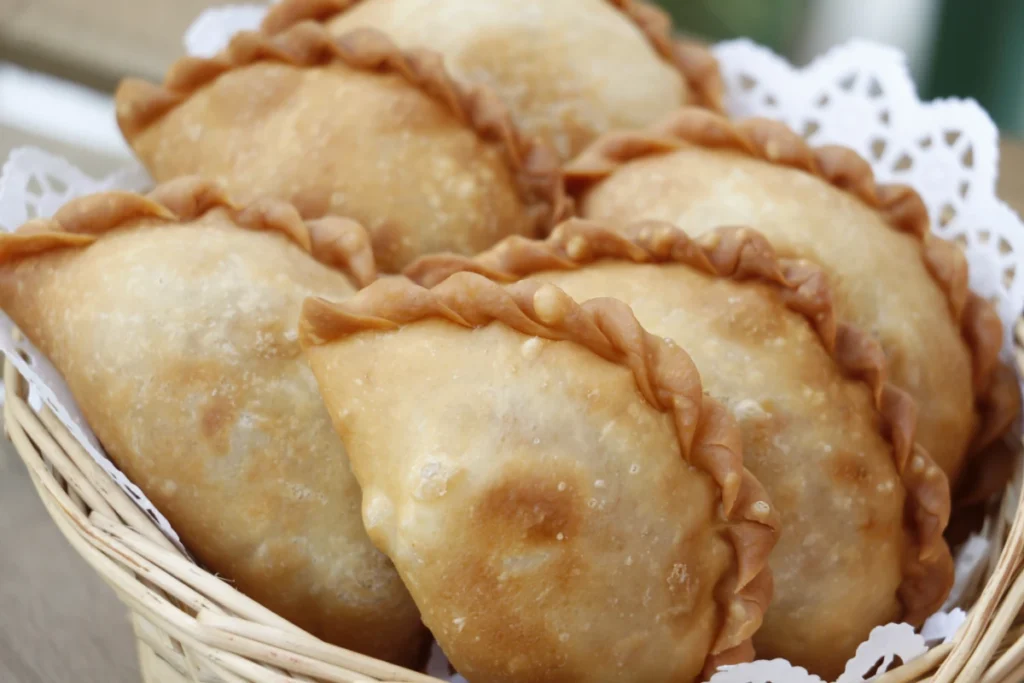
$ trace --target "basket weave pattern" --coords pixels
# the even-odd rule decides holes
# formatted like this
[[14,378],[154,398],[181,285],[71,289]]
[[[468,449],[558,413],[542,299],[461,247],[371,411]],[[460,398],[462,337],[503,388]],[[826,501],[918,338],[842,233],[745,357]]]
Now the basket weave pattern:
[[[5,431],[25,465],[41,500],[64,536],[129,608],[138,644],[143,679],[147,683],[277,683],[287,681],[373,681],[439,683],[437,679],[329,645],[313,637],[235,590],[225,581],[203,570],[171,543],[156,526],[106,474],[46,407],[37,412],[28,405],[26,384],[13,365],[5,360],[3,372],[6,390],[3,417]],[[1006,500],[1016,512],[1011,523],[996,521],[996,554],[985,585],[955,640],[874,679],[880,683],[907,683],[925,680],[935,683],[1017,683],[1024,680],[1024,621],[1019,617],[1024,601],[1024,507]],[[1024,374],[1024,319],[1017,326],[1017,368]]]

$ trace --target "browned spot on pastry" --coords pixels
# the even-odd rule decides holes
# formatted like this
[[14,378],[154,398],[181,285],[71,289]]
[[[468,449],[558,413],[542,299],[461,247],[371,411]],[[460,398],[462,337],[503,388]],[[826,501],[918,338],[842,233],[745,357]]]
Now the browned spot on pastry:
[[864,512],[866,518],[860,523],[859,528],[860,532],[866,536],[876,537],[880,540],[885,540],[888,536],[888,531],[894,521],[881,515],[875,510],[871,508],[867,508]]
[[176,364],[166,372],[156,378],[161,390],[186,388],[185,390],[193,390],[198,389],[204,394],[209,394],[212,388],[217,384],[220,372],[213,364],[195,361],[187,361]]
[[496,523],[512,534],[520,534],[527,543],[546,543],[563,541],[573,536],[582,524],[579,502],[575,487],[563,482],[556,482],[548,477],[527,476],[507,477],[490,489],[474,511],[484,525],[490,528]]
[[[743,430],[744,457],[757,462],[756,467],[762,471],[775,471],[779,469],[777,463],[786,461],[778,456],[780,436],[789,431],[792,420],[791,416],[775,408],[770,401],[759,401],[760,410],[752,415],[742,415],[738,418]],[[773,502],[776,497],[773,493]]]
[[229,398],[222,395],[214,395],[207,402],[202,409],[200,421],[202,434],[208,439],[218,444],[218,450],[226,451],[228,446],[228,432],[234,420],[235,406]]
[[828,462],[832,477],[839,483],[858,487],[863,487],[871,476],[863,458],[841,448]]

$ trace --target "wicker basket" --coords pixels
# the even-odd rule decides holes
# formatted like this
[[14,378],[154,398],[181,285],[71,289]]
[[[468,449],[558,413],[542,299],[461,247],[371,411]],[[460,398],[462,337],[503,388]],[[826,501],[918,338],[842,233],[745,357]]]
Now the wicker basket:
[[[5,361],[3,372],[6,388],[4,428],[25,464],[40,498],[64,536],[130,609],[137,639],[143,681],[147,683],[218,683],[306,681],[401,681],[435,683],[439,680],[323,643],[245,596],[196,565],[165,538],[154,523],[109,478],[46,407],[36,412],[27,403],[25,382],[11,363]],[[1018,683],[1024,680],[1024,626],[1019,616],[1024,598],[1024,505],[1016,505],[1012,523],[1001,515],[993,526],[1002,550],[955,641],[932,649],[929,653],[875,679],[880,683],[906,683],[925,679],[937,683]],[[1017,327],[1017,365],[1024,373],[1024,320]]]

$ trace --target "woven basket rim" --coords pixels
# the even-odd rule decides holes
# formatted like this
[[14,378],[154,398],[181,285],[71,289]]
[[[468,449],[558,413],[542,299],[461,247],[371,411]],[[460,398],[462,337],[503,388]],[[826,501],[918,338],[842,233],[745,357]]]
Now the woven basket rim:
[[[293,681],[440,683],[439,679],[370,658],[320,641],[246,596],[197,565],[168,540],[154,523],[109,477],[46,406],[36,412],[28,404],[26,382],[6,357],[2,368],[6,394],[3,409],[4,430],[25,465],[38,496],[68,542],[113,590],[131,613],[144,673],[161,682],[176,674],[182,682],[218,679],[228,683],[277,683]],[[1015,683],[1024,679],[1024,625],[1017,621],[1024,603],[1024,506],[1021,499],[988,582],[968,613],[968,620],[952,641],[874,679],[875,683],[907,683],[924,679],[934,683]],[[1024,376],[1024,318],[1017,325],[1015,356],[1018,371]]]

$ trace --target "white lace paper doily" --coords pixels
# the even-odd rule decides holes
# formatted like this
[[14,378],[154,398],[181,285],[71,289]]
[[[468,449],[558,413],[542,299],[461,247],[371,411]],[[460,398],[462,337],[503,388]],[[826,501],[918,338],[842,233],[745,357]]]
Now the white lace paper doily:
[[[995,195],[999,155],[997,129],[986,113],[972,100],[919,101],[903,55],[898,50],[857,40],[835,49],[799,70],[767,49],[743,39],[720,44],[714,48],[726,82],[728,111],[735,117],[761,116],[782,120],[816,144],[838,144],[850,147],[870,161],[880,181],[911,184],[920,192],[928,208],[937,234],[962,244],[971,268],[971,287],[995,303],[1007,333],[1004,353],[1010,354],[1013,324],[1024,306],[1024,244],[1024,228],[1019,217]],[[101,179],[91,178],[62,159],[33,148],[14,151],[0,174],[0,227],[10,231],[34,216],[49,216],[69,198],[108,189],[142,189],[150,182],[137,166]],[[122,488],[177,542],[177,536],[142,493],[106,459],[58,374],[28,341],[14,341],[11,322],[4,317],[0,322],[0,350],[10,357],[32,386],[35,406],[44,401]],[[918,633],[904,623],[876,627],[836,683],[860,683],[896,664],[918,657],[931,645],[950,638],[965,620],[961,609],[935,614]],[[211,55],[221,49],[236,30],[258,27],[266,6],[243,5],[206,10],[186,33],[185,44],[190,55]],[[822,683],[820,679],[781,659],[722,668],[711,680],[715,683]],[[952,608],[988,560],[989,542],[979,535],[966,544],[957,559],[957,586],[946,608]],[[447,663],[436,645],[428,671],[447,679]],[[448,680],[465,683],[458,675]]]
[[721,64],[727,90],[727,109],[736,117],[760,116],[781,120],[816,145],[838,144],[851,148],[870,161],[877,178],[882,182],[909,184],[921,194],[932,219],[934,232],[964,246],[970,266],[970,287],[996,303],[1006,331],[1005,352],[1012,348],[1012,326],[1024,306],[1024,277],[1016,276],[1024,251],[1024,234],[1019,216],[997,196],[999,137],[996,125],[974,100],[947,99],[924,103],[919,100],[903,54],[896,49],[856,40],[836,48],[799,70],[769,50],[746,39],[717,44],[714,51]]

